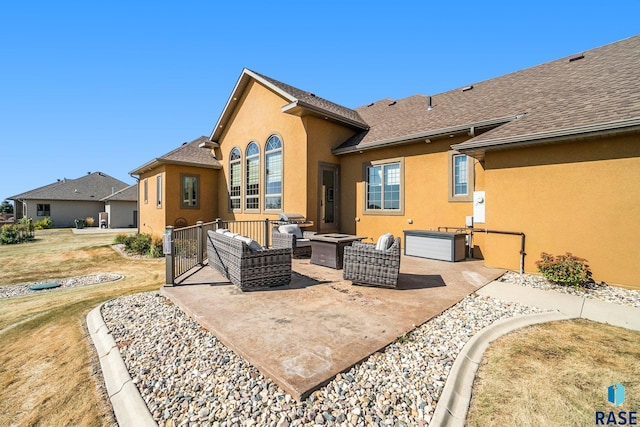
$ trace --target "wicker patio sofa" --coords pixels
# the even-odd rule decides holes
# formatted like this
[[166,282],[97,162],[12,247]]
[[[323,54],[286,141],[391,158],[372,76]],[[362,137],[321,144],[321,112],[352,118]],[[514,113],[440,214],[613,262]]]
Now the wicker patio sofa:
[[352,284],[377,286],[391,288],[396,288],[399,274],[401,254],[400,247],[400,238],[396,238],[391,241],[391,245],[384,249],[376,249],[376,244],[356,241],[350,246],[344,247],[343,270],[343,279],[352,281]]
[[208,265],[217,270],[243,291],[261,290],[276,286],[288,285],[291,280],[291,249],[261,249],[256,242],[248,244],[251,240],[243,236],[236,237],[230,233],[226,235],[219,232],[208,231],[207,246]]
[[309,237],[316,234],[315,232],[302,232],[300,228],[297,224],[287,224],[272,228],[272,248],[290,248],[294,258],[309,258],[312,252]]

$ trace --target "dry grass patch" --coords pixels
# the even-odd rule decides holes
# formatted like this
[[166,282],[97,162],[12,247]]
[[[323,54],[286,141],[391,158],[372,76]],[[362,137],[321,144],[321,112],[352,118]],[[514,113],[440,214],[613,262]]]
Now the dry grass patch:
[[[595,425],[595,411],[640,411],[640,332],[625,329],[583,320],[573,320],[543,324],[518,330],[496,341],[486,352],[474,383],[472,401],[466,425],[471,426],[513,425],[522,426],[539,426],[543,425],[564,426]],[[617,408],[607,402],[607,387],[617,381],[621,382],[626,388],[627,399],[624,404]]]
[[164,282],[164,263],[162,259],[125,259],[110,248],[114,234],[76,235],[69,230],[52,230],[47,232],[37,232],[35,242],[22,245],[0,246],[0,284],[6,285],[105,272],[117,272],[125,278],[115,282],[0,300],[0,342],[2,346],[0,353],[0,425],[51,425],[79,425],[106,426],[114,424],[112,410],[102,387],[100,372],[94,372],[96,365],[95,354],[86,332],[85,319],[89,311],[106,300],[127,294],[158,289]]

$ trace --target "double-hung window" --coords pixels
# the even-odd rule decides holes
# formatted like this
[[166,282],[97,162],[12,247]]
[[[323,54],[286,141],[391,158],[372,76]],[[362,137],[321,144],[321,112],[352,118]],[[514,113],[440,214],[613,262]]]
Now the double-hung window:
[[251,142],[246,149],[246,182],[245,186],[246,192],[245,209],[250,210],[259,210],[259,188],[260,174],[259,170],[260,164],[260,151],[258,146],[255,142]]
[[283,156],[282,142],[278,136],[272,134],[267,141],[265,148],[265,209],[277,210],[282,209],[283,166],[282,154]]
[[365,213],[395,214],[403,214],[403,159],[394,159],[386,161],[373,162],[365,166]]
[[199,208],[199,176],[187,175],[183,174],[181,179],[182,183],[182,208]]
[[230,185],[229,191],[230,199],[230,210],[237,210],[241,208],[241,187],[242,175],[241,170],[242,166],[241,159],[241,152],[237,147],[232,149],[229,161],[229,167],[230,175],[229,179]]

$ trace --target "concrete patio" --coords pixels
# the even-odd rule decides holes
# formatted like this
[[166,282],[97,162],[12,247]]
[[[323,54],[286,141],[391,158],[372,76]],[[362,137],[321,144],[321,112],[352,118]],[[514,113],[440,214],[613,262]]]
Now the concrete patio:
[[395,340],[400,336],[432,318],[491,281],[503,274],[504,270],[485,268],[481,261],[473,260],[454,263],[402,256],[398,290],[356,286],[342,279],[342,271],[313,265],[304,259],[293,259],[293,272],[291,285],[269,290],[243,293],[209,266],[195,270],[177,286],[162,288],[163,293],[221,341],[240,355],[298,400],[303,398],[332,379],[338,373],[344,371]]

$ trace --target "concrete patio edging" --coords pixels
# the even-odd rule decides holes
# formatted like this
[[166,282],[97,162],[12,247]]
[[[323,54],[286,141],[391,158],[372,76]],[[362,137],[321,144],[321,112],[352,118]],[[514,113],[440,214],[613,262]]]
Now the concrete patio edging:
[[116,343],[108,329],[101,314],[101,305],[88,312],[86,320],[87,327],[99,358],[101,369],[108,395],[112,405],[117,422],[120,427],[157,426],[147,406],[139,392],[133,383]]
[[464,426],[471,398],[472,388],[476,373],[485,351],[492,342],[504,335],[523,327],[554,321],[571,319],[573,317],[557,312],[547,312],[522,316],[499,320],[484,328],[467,342],[455,360],[429,425],[442,426]]

